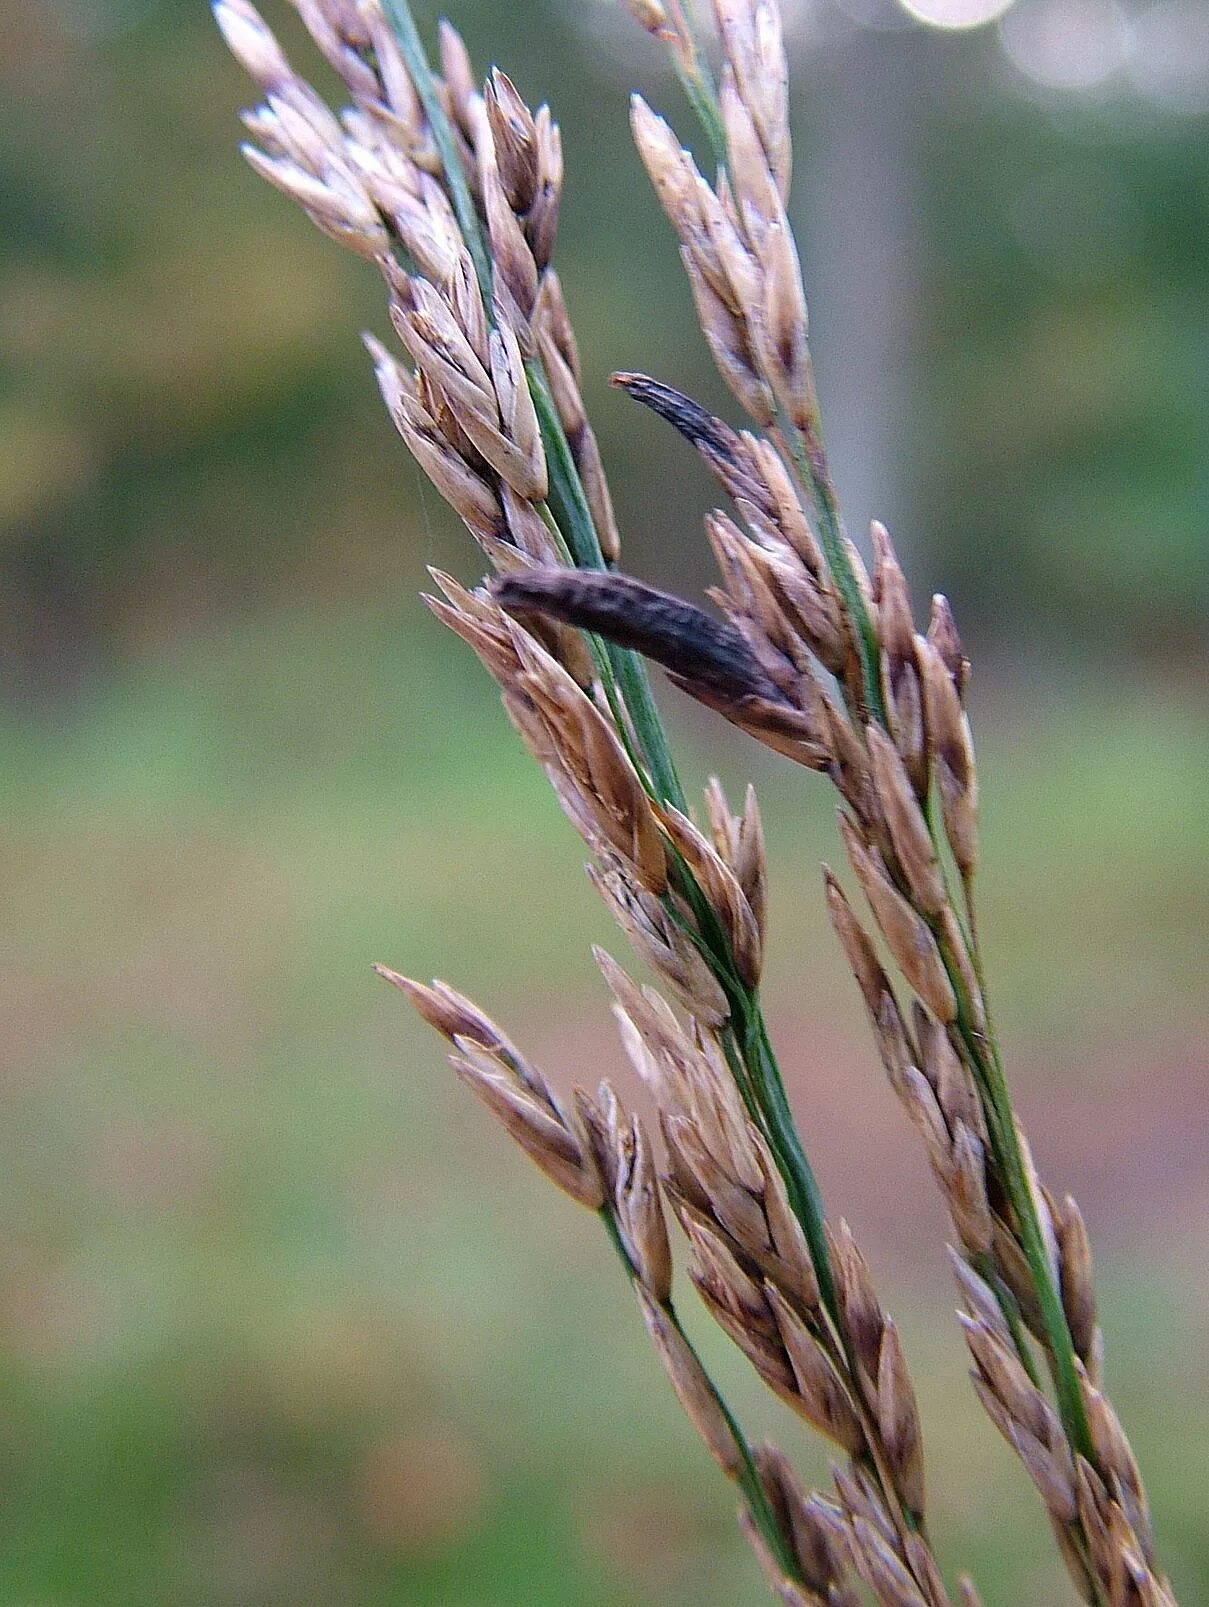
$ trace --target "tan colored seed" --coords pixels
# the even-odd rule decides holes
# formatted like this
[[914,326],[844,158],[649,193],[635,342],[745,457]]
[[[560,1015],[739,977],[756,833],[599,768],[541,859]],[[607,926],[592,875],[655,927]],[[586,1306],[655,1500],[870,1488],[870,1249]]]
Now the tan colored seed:
[[876,850],[869,847],[848,817],[840,813],[841,832],[849,858],[892,955],[910,984],[937,1019],[946,1023],[955,1019],[957,1012],[956,999],[934,938],[925,923],[893,885]]

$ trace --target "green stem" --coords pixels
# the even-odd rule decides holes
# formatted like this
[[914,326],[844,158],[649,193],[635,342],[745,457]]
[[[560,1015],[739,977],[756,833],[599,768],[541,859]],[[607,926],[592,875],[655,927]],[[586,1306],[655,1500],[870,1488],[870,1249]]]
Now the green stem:
[[706,69],[698,62],[696,71],[681,63],[677,57],[677,76],[694,111],[706,132],[714,156],[719,168],[726,170],[728,166],[728,153],[725,132]]
[[751,999],[748,1029],[750,1045],[748,1056],[758,1069],[757,1082],[769,1137],[790,1193],[791,1205],[802,1226],[807,1242],[823,1305],[841,1338],[846,1334],[836,1290],[825,1229],[825,1209],[818,1183],[805,1153],[790,1108],[784,1082],[758,1001]]
[[1047,1336],[1050,1365],[1061,1418],[1071,1446],[1094,1467],[1098,1464],[1080,1385],[1073,1340],[1047,1250],[1018,1135],[1013,1108],[997,1045],[989,1032],[984,1037],[987,1053],[980,1052],[979,1037],[967,1019],[960,1029],[969,1052],[980,1059],[988,1097],[997,1118],[1004,1165],[1004,1180],[1015,1217],[1020,1245],[1028,1263]]
[[715,911],[686,870],[682,887],[697,926],[697,932],[688,931],[726,993],[732,1020],[722,1039],[733,1076],[750,1113],[766,1138],[786,1186],[790,1204],[803,1229],[825,1310],[842,1339],[845,1334],[824,1226],[825,1211],[819,1187],[801,1142],[756,989],[745,986],[736,973],[727,935]]
[[[970,880],[963,877],[969,926],[968,931],[957,916],[958,928],[970,951],[986,1029],[976,1030],[973,1001],[968,997],[960,969],[941,932],[933,925],[938,947],[958,1001],[957,1029],[971,1064],[991,1135],[994,1157],[1014,1214],[1019,1242],[1028,1263],[1047,1336],[1050,1368],[1063,1427],[1072,1447],[1095,1467],[1097,1462],[1079,1380],[1074,1345],[1046,1245],[1021,1146],[1014,1111],[988,1003],[984,969],[979,947],[967,933],[976,931]],[[923,811],[942,869],[944,864],[940,829],[930,795]],[[943,877],[950,907],[957,913],[946,872]]]
[[677,0],[672,9],[672,24],[684,47],[684,51],[673,49],[672,54],[676,73],[693,110],[707,135],[717,164],[725,171],[729,165],[728,143],[715,84],[708,60],[701,47],[692,13],[691,0]]
[[788,446],[795,468],[812,495],[818,516],[820,542],[850,623],[860,667],[866,708],[884,728],[889,728],[881,690],[877,635],[848,551],[845,545],[835,491],[817,431],[806,432],[782,425],[781,434]]
[[[539,423],[548,467],[550,505],[576,566],[603,571],[606,566],[581,480],[541,366],[536,357],[526,361],[526,373]],[[657,798],[684,812],[687,804],[643,662],[631,651],[607,643],[608,656],[646,762]]]
[[384,9],[429,123],[441,162],[457,219],[473,262],[485,305],[489,311],[493,302],[492,270],[478,215],[462,167],[453,130],[440,99],[432,72],[408,0],[383,0]]
[[1019,1359],[1034,1386],[1040,1389],[1041,1383],[1018,1304],[1015,1298],[1003,1282],[993,1256],[989,1252],[971,1256],[971,1267],[992,1291],[1010,1333]]
[[921,1520],[900,1498],[890,1470],[879,1461],[874,1442],[875,1425],[863,1396],[859,1367],[837,1293],[825,1226],[825,1211],[819,1187],[800,1140],[756,989],[748,989],[736,974],[726,935],[716,913],[689,877],[683,889],[697,923],[697,932],[685,927],[726,992],[732,1021],[720,1038],[730,1071],[753,1121],[764,1136],[786,1188],[790,1206],[802,1228],[825,1315],[818,1335],[854,1393],[854,1402],[869,1432],[868,1466],[898,1508],[904,1532],[924,1533]]
[[[724,1398],[706,1371],[695,1348],[685,1331],[670,1297],[658,1304],[697,1365],[725,1422],[739,1457],[741,1467],[735,1478],[759,1532],[788,1576],[799,1582],[804,1582],[801,1567],[777,1519],[761,1481],[746,1437]],[[629,1256],[612,1213],[606,1204],[598,1213],[633,1286],[641,1287],[641,1279]]]

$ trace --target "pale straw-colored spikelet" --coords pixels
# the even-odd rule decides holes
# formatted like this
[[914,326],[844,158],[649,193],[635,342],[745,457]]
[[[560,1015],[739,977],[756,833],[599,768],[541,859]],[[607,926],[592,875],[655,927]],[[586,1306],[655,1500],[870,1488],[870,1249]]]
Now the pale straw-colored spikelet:
[[705,804],[714,846],[718,854],[733,873],[751,912],[762,941],[766,932],[767,910],[767,868],[762,820],[754,787],[749,783],[745,791],[743,813],[739,816],[733,815],[718,778],[710,777],[705,789]]
[[684,1007],[705,1024],[722,1026],[731,1016],[727,995],[682,922],[661,901],[643,889],[620,858],[604,855],[586,870],[589,878],[641,960],[648,966]]
[[855,917],[835,877],[825,868],[826,898],[833,923],[862,992],[889,1081],[922,1134],[932,1168],[947,1203],[958,1238],[969,1254],[982,1254],[990,1250],[994,1229],[987,1193],[985,1120],[971,1077],[939,1023],[917,1004],[914,1041],[903,1020],[889,980],[878,962],[872,942]]
[[930,754],[925,726],[923,689],[917,659],[915,634],[907,583],[885,526],[876,521],[870,527],[876,562],[873,579],[873,596],[877,614],[880,654],[880,678],[889,732],[913,788],[920,799],[927,799]]
[[605,952],[597,951],[598,962],[615,998],[615,1009],[627,1053],[657,1098],[667,1150],[666,1184],[675,1208],[689,1212],[693,1225],[709,1236],[718,1253],[730,1256],[756,1290],[773,1283],[793,1310],[809,1314],[819,1310],[819,1287],[802,1229],[789,1204],[783,1181],[765,1141],[747,1117],[717,1041],[699,1026],[686,1030],[652,990],[638,988]]
[[706,531],[726,587],[712,596],[727,617],[744,636],[751,651],[783,698],[809,713],[815,701],[810,692],[809,667],[804,644],[781,603],[766,562],[751,543],[745,540],[737,525],[720,509],[707,516]]
[[957,1000],[934,935],[923,917],[893,882],[881,853],[866,840],[850,816],[841,811],[839,818],[841,835],[849,860],[894,960],[921,999],[941,1022],[953,1021],[957,1013]]
[[720,106],[728,140],[729,170],[712,189],[668,126],[636,96],[631,116],[634,136],[659,198],[677,235],[702,329],[722,375],[755,422],[766,428],[775,421],[778,405],[798,428],[811,427],[818,413],[806,340],[806,309],[796,248],[784,209],[790,162],[785,89],[787,70],[775,6],[739,3],[716,6],[724,59]]
[[975,1317],[962,1317],[966,1339],[977,1368],[974,1378],[975,1388],[989,1415],[1019,1455],[1052,1517],[1066,1525],[1074,1520],[1077,1510],[1074,1462],[1056,1413],[1014,1354],[1010,1340],[991,1330]]
[[994,1293],[968,1266],[961,1266],[958,1276],[969,1313],[961,1318],[975,1366],[974,1385],[990,1417],[1016,1451],[1052,1519],[1062,1555],[1077,1587],[1089,1602],[1102,1601],[1112,1607],[1141,1602],[1172,1603],[1168,1585],[1155,1570],[1153,1540],[1147,1502],[1138,1467],[1110,1402],[1084,1375],[1080,1385],[1092,1436],[1096,1466],[1080,1455],[1073,1455],[1056,1413],[1018,1361]]
[[865,1426],[870,1451],[888,1466],[893,1488],[914,1520],[922,1518],[925,1504],[924,1470],[918,1410],[896,1327],[879,1304],[868,1266],[843,1220],[834,1234],[829,1233],[836,1284],[848,1349],[860,1395],[873,1415],[876,1432]]
[[450,1063],[461,1080],[465,1082],[545,1175],[579,1203],[598,1210],[605,1200],[604,1184],[586,1128],[573,1104],[563,1104],[552,1092],[542,1073],[519,1054],[499,1029],[476,1006],[442,982],[426,986],[379,965],[377,972],[407,995],[421,1016],[453,1045]]
[[628,1261],[644,1288],[657,1303],[665,1303],[671,1294],[672,1272],[671,1254],[651,1146],[641,1122],[624,1111],[611,1084],[603,1082],[594,1101],[580,1093],[577,1099],[586,1129],[590,1132],[597,1165]]
[[670,805],[659,810],[660,822],[671,843],[687,865],[700,889],[722,922],[738,976],[750,988],[757,987],[761,974],[764,940],[761,923],[751,905],[738,876],[713,844],[690,819]]
[[[918,1415],[896,1329],[876,1303],[863,1259],[842,1227],[833,1258],[848,1332],[863,1372],[864,1416],[853,1400],[842,1357],[827,1340],[817,1284],[807,1248],[767,1146],[745,1116],[721,1059],[698,1030],[691,1039],[649,990],[640,990],[603,954],[602,969],[613,990],[627,1048],[659,1100],[668,1155],[667,1192],[691,1245],[690,1276],[711,1312],[773,1390],[805,1420],[854,1458],[882,1465],[909,1512],[922,1514],[924,1493]],[[866,1574],[910,1577],[916,1600],[944,1602],[931,1584],[935,1566],[911,1554],[875,1483],[861,1486],[863,1508],[877,1513],[878,1556],[863,1560]],[[858,1528],[849,1533],[849,1545],[866,1553],[871,1536]],[[783,1600],[815,1600],[800,1584],[792,1582]],[[895,1559],[892,1567],[879,1556],[884,1549]]]
[[614,727],[573,677],[544,646],[487,597],[473,595],[439,575],[446,599],[428,599],[432,611],[466,640],[501,687],[508,709],[526,742],[547,771],[556,766],[561,784],[557,789],[570,817],[592,849],[615,856],[644,891],[659,896],[667,886],[665,841],[649,799]]
[[526,356],[538,355],[593,518],[599,545],[606,558],[617,559],[619,536],[599,448],[582,401],[578,356],[560,285],[551,264],[563,176],[560,134],[547,106],[532,115],[506,75],[496,70],[489,77],[482,96],[483,117],[476,120],[478,177],[488,227],[496,289]]
[[[248,160],[262,176],[293,197],[325,232],[378,264],[387,282],[392,322],[428,388],[427,396],[401,408],[397,383],[383,387],[393,418],[422,467],[476,536],[520,545],[532,557],[559,562],[558,550],[536,539],[537,507],[548,493],[545,456],[524,363],[530,357],[551,365],[547,379],[604,553],[616,558],[618,536],[601,456],[580,397],[577,361],[557,281],[547,288],[562,181],[561,144],[547,107],[531,114],[506,76],[495,71],[480,95],[461,39],[449,25],[442,26],[441,51],[446,80],[437,84],[466,164],[468,181],[484,207],[493,271],[491,305],[485,308],[420,100],[378,0],[355,6],[336,0],[309,0],[297,8],[319,48],[344,79],[353,101],[338,120],[293,69],[249,0],[217,0],[216,17],[232,49],[266,93],[266,103],[245,118],[259,146],[244,147]],[[457,439],[432,423],[441,412],[456,421]],[[401,268],[392,251],[392,233],[412,271]],[[384,372],[381,347],[372,353],[381,384]],[[528,542],[517,542],[517,526],[527,526]]]
[[699,1361],[677,1326],[670,1321],[667,1314],[649,1294],[639,1287],[638,1298],[648,1331],[676,1395],[702,1442],[727,1477],[736,1478],[742,1470],[743,1464],[718,1399]]
[[845,1546],[835,1544],[834,1525],[839,1516],[835,1505],[816,1492],[808,1494],[786,1457],[775,1447],[765,1444],[755,1448],[754,1457],[762,1484],[787,1533],[792,1535],[794,1553],[800,1565],[801,1583],[786,1579],[775,1558],[764,1558],[766,1571],[781,1599],[788,1603],[825,1607],[858,1607],[859,1597],[848,1571]]
[[664,210],[681,241],[681,254],[702,331],[722,377],[748,413],[761,426],[769,426],[777,416],[773,385],[760,366],[751,317],[758,310],[763,278],[748,245],[668,125],[637,96],[632,101],[631,123],[636,143]]
[[311,87],[294,73],[272,33],[248,0],[218,0],[214,15],[229,47],[266,94],[266,103],[249,121],[250,130],[267,148],[266,152],[248,144],[242,149],[249,162],[260,175],[297,201],[322,231],[362,255],[375,260],[389,251],[389,237],[369,192],[347,155],[343,127]]
[[1074,1199],[1068,1193],[1060,1205],[1050,1200],[1050,1210],[1056,1227],[1062,1300],[1075,1350],[1086,1370],[1090,1382],[1095,1386],[1101,1382],[1103,1338],[1098,1323],[1090,1242],[1082,1215]]
[[942,804],[945,827],[954,858],[964,876],[971,877],[978,863],[977,822],[978,792],[977,775],[969,724],[951,673],[938,648],[925,639],[917,638],[916,651],[922,676],[930,752]]
[[875,1481],[867,1470],[855,1467],[849,1470],[833,1466],[836,1501],[815,1500],[814,1508],[818,1523],[825,1528],[834,1546],[881,1607],[949,1607],[950,1598],[926,1540],[920,1532],[896,1530],[883,1507]]
[[373,96],[377,89],[376,74],[365,58],[365,49],[372,44],[379,53],[390,44],[368,24],[367,8],[359,6],[352,0],[290,0],[313,40],[330,64],[355,94]]
[[904,759],[897,745],[878,725],[871,723],[864,730],[872,777],[892,850],[905,879],[915,907],[925,915],[938,916],[947,904],[947,893],[936,848]]
[[[439,492],[477,538],[503,539],[509,528],[495,477],[458,427],[456,441],[450,437],[455,433],[443,425],[442,413],[452,423],[452,416],[447,409],[431,413],[425,405],[414,378],[372,335],[363,337],[373,361],[375,373],[386,408],[413,456]],[[555,554],[551,552],[547,561],[553,561]]]
[[872,940],[856,918],[837,880],[828,867],[824,866],[825,896],[832,922],[864,999],[887,1074],[896,1092],[902,1094],[905,1068],[915,1059],[913,1048],[909,1042],[889,979],[878,960]]
[[560,135],[546,106],[533,115],[505,74],[494,68],[486,83],[483,98],[488,137],[479,141],[479,173],[498,295],[507,295],[522,326],[531,324],[541,275],[549,263],[555,237],[563,174]]
[[[783,44],[780,12],[775,0],[759,0],[753,5],[740,0],[714,0],[714,15],[726,62],[721,98],[725,114],[729,100],[740,108],[760,144],[764,165],[771,175],[781,201],[788,197],[791,157],[788,135],[788,69]],[[735,147],[728,119],[728,144]]]
[[418,277],[409,283],[407,301],[393,295],[390,310],[395,329],[419,369],[446,399],[463,430],[492,467],[521,497],[535,502],[544,499],[548,485],[545,458],[533,404],[523,372],[523,360],[515,331],[504,321],[489,331],[468,260],[462,257],[451,281],[451,294],[445,294]]

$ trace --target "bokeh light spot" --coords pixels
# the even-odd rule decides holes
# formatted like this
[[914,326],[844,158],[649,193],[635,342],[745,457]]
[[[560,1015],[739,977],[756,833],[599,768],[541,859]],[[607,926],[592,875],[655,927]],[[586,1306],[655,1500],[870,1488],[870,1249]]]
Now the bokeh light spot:
[[1202,0],[1159,0],[1131,21],[1129,74],[1137,90],[1162,110],[1190,116],[1209,111],[1209,9]]
[[1128,43],[1127,21],[1118,0],[1017,0],[999,23],[1002,46],[1015,67],[1034,83],[1048,89],[1074,91],[1095,89],[1114,76],[1124,65]]
[[948,30],[962,30],[975,28],[994,21],[1002,16],[1012,4],[1012,0],[898,0],[904,10],[916,19],[931,26]]

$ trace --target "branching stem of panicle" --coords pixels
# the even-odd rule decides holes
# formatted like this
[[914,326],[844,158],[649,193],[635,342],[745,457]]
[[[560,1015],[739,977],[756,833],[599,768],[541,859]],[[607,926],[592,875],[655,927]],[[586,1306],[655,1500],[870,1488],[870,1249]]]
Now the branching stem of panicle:
[[681,45],[672,51],[674,66],[684,92],[707,136],[717,165],[725,171],[729,166],[729,154],[724,125],[712,72],[701,45],[693,19],[691,0],[669,0],[667,8]]
[[[1022,1250],[1028,1262],[1046,1332],[1049,1363],[1062,1424],[1072,1448],[1095,1468],[1098,1464],[1079,1379],[1073,1339],[1045,1241],[1019,1139],[1016,1120],[989,1005],[983,961],[978,941],[972,876],[962,876],[967,924],[958,923],[968,947],[981,1000],[984,1027],[979,1031],[961,971],[950,952],[947,939],[936,923],[930,923],[958,1003],[957,1030],[964,1045],[984,1108],[995,1161],[1006,1186]],[[929,799],[924,816],[943,867],[943,833]],[[1023,1363],[1028,1367],[1027,1346],[1008,1317]],[[956,914],[957,905],[949,891],[949,903]]]
[[877,636],[847,550],[844,545],[838,504],[820,433],[817,427],[805,432],[783,421],[781,428],[794,467],[810,495],[818,517],[820,543],[848,616],[860,665],[863,693],[868,712],[885,728],[887,719],[881,690]]
[[[550,483],[549,499],[552,512],[574,564],[580,568],[601,570],[606,566],[584,489],[539,360],[531,357],[524,365],[546,452]],[[609,666],[620,690],[644,758],[652,788],[659,800],[683,811],[688,807],[642,660],[630,650],[605,643]]]
[[[836,1350],[852,1380],[858,1376],[838,1298],[825,1232],[822,1199],[798,1134],[756,993],[739,982],[724,932],[685,866],[680,882],[705,941],[699,943],[733,1006],[728,1050],[738,1085],[774,1154],[807,1241]],[[627,717],[641,751],[650,791],[658,800],[684,811],[686,801],[642,661],[631,651],[608,643],[592,644],[606,695],[624,741]],[[541,431],[549,473],[548,512],[574,565],[588,570],[606,567],[585,492],[539,358],[526,361],[526,376]],[[825,551],[852,619],[867,705],[884,722],[877,665],[876,637],[843,542],[834,492],[816,433],[785,430],[794,462],[818,508]],[[491,262],[453,136],[407,0],[383,0],[430,123],[454,207],[473,258],[488,311],[493,307]],[[723,122],[707,64],[694,44],[680,75],[723,167],[727,163]],[[747,1471],[740,1480],[758,1526],[791,1571],[793,1565],[736,1424],[734,1431]],[[904,1508],[901,1515],[908,1530],[918,1527]],[[870,1459],[884,1484],[887,1474]],[[685,38],[692,39],[685,16]]]
[[[884,1489],[889,1509],[903,1536],[926,1533],[922,1524],[898,1498],[893,1475],[881,1454],[879,1432],[859,1384],[860,1373],[838,1297],[825,1228],[825,1209],[819,1187],[802,1145],[789,1103],[784,1083],[756,992],[746,989],[733,972],[720,927],[715,936],[720,949],[716,956],[703,948],[726,991],[733,1014],[721,1041],[732,1075],[752,1118],[764,1136],[785,1182],[790,1205],[804,1232],[826,1319],[816,1336],[841,1374],[852,1382],[852,1404],[865,1428],[867,1449],[862,1459]],[[707,904],[701,914],[702,929],[712,937],[717,923]]]
[[[739,1027],[733,1035],[757,1118],[773,1148],[807,1240],[828,1311],[840,1332],[839,1310],[823,1225],[824,1215],[817,1183],[801,1146],[756,995],[738,981],[724,932],[686,867],[682,867],[681,885],[700,927],[710,938],[702,948],[731,999]],[[595,654],[608,700],[624,742],[630,739],[617,697],[618,691],[639,746],[653,795],[683,812],[688,806],[642,660],[631,651],[605,642]],[[526,374],[546,452],[550,483],[548,512],[572,561],[579,567],[598,570],[606,567],[587,499],[539,359],[526,361]],[[386,0],[387,13],[432,125],[447,181],[467,241],[476,241],[485,255],[482,235],[453,138],[407,0]],[[695,50],[693,80],[714,111],[717,136],[725,150],[721,119],[705,59]],[[486,259],[485,305],[491,306],[491,267]]]
[[725,991],[732,1015],[722,1042],[735,1080],[751,1116],[768,1142],[786,1184],[791,1206],[803,1229],[825,1309],[840,1336],[844,1330],[824,1226],[825,1211],[819,1186],[802,1146],[756,990],[747,988],[736,974],[727,939],[716,914],[683,865],[680,887],[691,906],[698,930],[685,929],[697,943]]
[[[798,1581],[803,1579],[801,1568],[776,1517],[757,1471],[751,1450],[742,1429],[716,1385],[709,1379],[709,1389],[733,1441],[740,1463],[740,1470],[734,1479],[763,1538],[788,1576]],[[642,1280],[627,1251],[611,1209],[606,1204],[598,1213],[614,1248],[632,1284],[641,1288]],[[670,1297],[660,1303],[663,1312],[701,1369],[702,1378],[709,1378],[681,1323],[673,1301]]]

